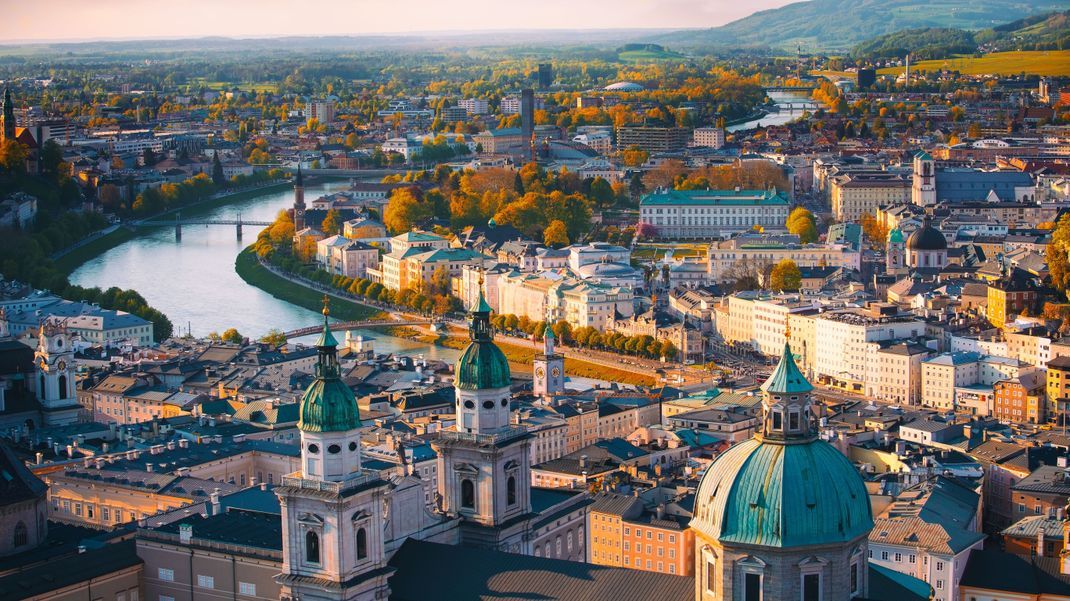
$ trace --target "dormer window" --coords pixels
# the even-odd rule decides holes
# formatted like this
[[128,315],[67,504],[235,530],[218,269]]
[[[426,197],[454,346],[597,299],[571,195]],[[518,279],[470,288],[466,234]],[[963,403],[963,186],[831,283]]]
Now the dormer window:
[[772,411],[772,430],[779,431],[783,430],[783,412],[777,408]]
[[791,410],[788,415],[789,420],[788,427],[789,431],[798,431],[800,428],[800,415],[798,411]]

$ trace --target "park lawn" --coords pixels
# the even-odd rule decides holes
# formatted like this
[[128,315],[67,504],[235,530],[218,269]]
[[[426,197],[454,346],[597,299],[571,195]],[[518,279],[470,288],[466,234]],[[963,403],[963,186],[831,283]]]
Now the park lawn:
[[[945,59],[924,61],[910,65],[913,70],[924,71],[952,70],[967,75],[1013,75],[1024,73],[1045,76],[1070,76],[1070,50],[1053,50],[1051,51],[1019,51],[992,53],[978,58],[963,56]],[[896,75],[903,73],[904,67],[891,67],[879,70],[879,74]]]
[[[323,293],[291,282],[266,269],[257,260],[252,247],[247,247],[237,257],[235,263],[235,271],[245,282],[262,290],[279,299],[319,313],[323,307]],[[376,308],[331,296],[330,306],[331,316],[342,321],[357,321],[385,317],[384,313]]]

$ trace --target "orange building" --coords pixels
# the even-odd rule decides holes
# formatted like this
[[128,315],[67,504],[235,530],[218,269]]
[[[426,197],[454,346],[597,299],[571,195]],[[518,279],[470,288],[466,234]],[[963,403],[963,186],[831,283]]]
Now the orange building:
[[1045,372],[1037,370],[1032,372],[1028,372],[1014,378],[997,382],[994,386],[994,394],[993,415],[1002,421],[1037,423],[1042,423],[1046,417],[1045,389],[1046,385]]
[[590,510],[588,537],[589,561],[597,565],[629,568],[671,574],[690,576],[694,573],[693,551],[694,537],[688,525],[691,515],[671,515],[662,507],[653,511],[649,510],[639,498],[612,493],[603,493],[596,496]]

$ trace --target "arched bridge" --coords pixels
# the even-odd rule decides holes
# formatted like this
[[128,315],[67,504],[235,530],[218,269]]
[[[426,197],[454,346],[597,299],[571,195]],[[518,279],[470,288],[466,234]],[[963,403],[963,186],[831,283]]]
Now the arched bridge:
[[[371,320],[340,322],[329,323],[329,328],[333,331],[340,331],[381,326],[404,326],[427,325],[432,323],[432,319],[407,319],[403,320],[381,319]],[[322,325],[316,325],[289,331],[284,333],[287,339],[291,339],[315,334],[322,331]]]
[[811,92],[818,86],[814,85],[815,86],[772,86],[766,87],[763,89],[767,92]]

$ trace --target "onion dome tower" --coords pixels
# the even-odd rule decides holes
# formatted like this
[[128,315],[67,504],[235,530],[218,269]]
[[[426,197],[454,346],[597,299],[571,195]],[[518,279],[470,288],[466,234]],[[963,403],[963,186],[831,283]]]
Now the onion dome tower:
[[731,447],[708,468],[698,488],[692,527],[695,533],[696,601],[725,601],[739,599],[798,599],[828,601],[844,601],[866,594],[867,536],[874,525],[868,495],[860,474],[845,456],[818,436],[816,418],[811,408],[811,386],[796,364],[787,344],[778,366],[762,388],[762,423],[754,438]]

